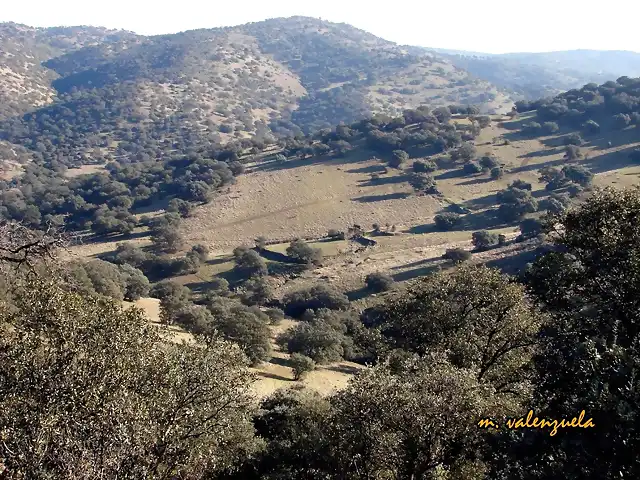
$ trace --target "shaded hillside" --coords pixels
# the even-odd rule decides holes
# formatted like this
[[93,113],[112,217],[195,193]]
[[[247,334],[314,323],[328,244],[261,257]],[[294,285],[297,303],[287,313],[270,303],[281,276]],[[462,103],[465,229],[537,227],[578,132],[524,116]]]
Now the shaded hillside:
[[498,55],[482,54],[436,50],[441,57],[476,76],[511,91],[520,98],[533,99],[552,95],[593,82],[602,83],[609,79],[624,76],[640,76],[640,53],[624,51],[605,51],[581,50],[539,53],[517,53]]
[[55,97],[55,91],[51,84],[57,77],[56,73],[41,63],[65,53],[75,51],[91,45],[107,45],[125,38],[134,38],[133,34],[92,27],[33,28],[12,23],[1,23],[0,28],[0,119],[18,115],[32,109],[52,102]]

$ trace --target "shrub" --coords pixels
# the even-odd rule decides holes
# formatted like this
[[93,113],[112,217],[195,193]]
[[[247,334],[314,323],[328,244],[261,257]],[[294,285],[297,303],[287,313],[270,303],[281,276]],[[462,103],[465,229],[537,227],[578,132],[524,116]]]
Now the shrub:
[[307,243],[300,239],[295,239],[290,244],[286,251],[287,255],[306,264],[319,263],[322,259],[323,255],[321,249],[310,247]]
[[464,174],[469,175],[477,174],[482,172],[482,166],[477,162],[473,161],[465,163],[462,170]]
[[244,290],[243,294],[241,296],[242,301],[247,305],[261,305],[270,301],[273,297],[273,290],[267,277],[261,276],[255,276],[246,281],[242,286]]
[[477,151],[474,145],[470,143],[465,143],[455,150],[451,152],[450,157],[451,155],[451,160],[455,161],[460,160],[468,161],[472,159],[477,155]]
[[455,264],[461,263],[469,260],[472,256],[471,252],[468,251],[461,248],[456,248],[452,249],[447,249],[443,257],[444,258],[450,260]]
[[562,170],[567,179],[584,187],[589,185],[592,183],[594,176],[592,172],[584,166],[580,165],[571,165],[569,166],[565,166]]
[[240,345],[254,366],[269,359],[271,354],[271,332],[269,326],[270,318],[258,308],[245,306],[236,300],[221,298],[217,298],[209,302],[207,307],[213,316],[214,321],[208,333],[215,336],[218,332],[226,339]]
[[584,142],[581,136],[577,133],[572,133],[564,137],[564,144],[567,145],[572,145],[579,146],[583,145]]
[[288,293],[283,297],[282,302],[284,306],[284,312],[291,317],[298,318],[308,309],[315,310],[324,308],[332,310],[343,310],[349,307],[349,301],[347,297],[333,287],[321,284],[308,288]]
[[446,212],[441,214],[437,214],[434,218],[434,222],[437,229],[444,231],[449,231],[460,225],[462,223],[462,219],[460,215],[455,213],[450,212]]
[[278,344],[286,347],[287,351],[291,354],[297,353],[309,357],[319,364],[324,364],[342,360],[344,355],[343,341],[345,340],[344,335],[327,322],[322,320],[308,322],[302,322],[292,329],[282,334],[277,340]]
[[483,169],[488,170],[490,170],[496,167],[499,167],[499,162],[497,158],[495,156],[491,155],[486,155],[481,158],[480,158],[479,162]]
[[502,178],[504,175],[504,171],[503,167],[499,166],[491,169],[491,173],[490,174],[492,179],[496,180]]
[[519,226],[520,231],[523,237],[528,238],[532,238],[537,236],[541,233],[543,228],[542,224],[539,220],[535,219],[530,219],[530,218],[522,221]]
[[524,124],[522,127],[522,133],[530,135],[537,135],[541,133],[542,129],[542,127],[540,123],[536,122],[529,122],[531,123]]
[[555,122],[544,122],[542,125],[542,129],[544,133],[548,134],[552,134],[556,133],[560,130],[558,124]]
[[405,162],[410,158],[406,151],[402,150],[394,150],[392,153],[391,159],[389,162],[389,166],[396,168],[400,168],[404,162]]
[[134,301],[149,294],[150,286],[149,281],[142,271],[130,265],[121,265],[119,268],[124,277],[125,290],[124,295],[124,299],[130,301]]
[[316,365],[313,359],[304,355],[297,353],[293,353],[290,357],[290,364],[292,369],[293,375],[295,381],[302,379],[305,374],[314,370]]
[[431,160],[421,161],[422,160],[417,160],[413,162],[413,171],[416,173],[431,173],[437,170],[438,168],[435,162]]
[[516,188],[516,189],[532,191],[532,184],[528,182],[524,181],[520,179],[517,179],[513,181],[509,187],[510,188]]
[[424,193],[429,194],[437,194],[438,192],[435,179],[431,175],[423,173],[412,173],[409,178],[408,182],[412,187],[415,191]]
[[277,308],[272,308],[265,311],[265,314],[269,317],[269,321],[270,325],[276,326],[280,324],[285,317],[283,311]]
[[596,134],[600,132],[600,125],[596,122],[592,120],[589,120],[583,124],[583,128],[586,133],[589,134]]
[[263,258],[256,252],[246,247],[237,247],[234,251],[235,269],[239,274],[246,278],[258,275],[267,275],[268,271],[267,266]]
[[484,230],[475,232],[472,235],[472,242],[476,249],[481,250],[485,250],[490,248],[494,246],[498,243],[498,235],[494,233]]
[[577,160],[581,158],[582,158],[582,154],[581,150],[578,146],[574,145],[568,145],[565,147],[565,151],[564,158],[569,161]]
[[367,288],[372,291],[376,292],[380,292],[387,291],[393,288],[394,281],[392,277],[386,274],[378,272],[370,274],[366,276],[365,281]]
[[330,229],[328,232],[327,236],[332,239],[339,240],[345,240],[346,236],[344,232],[334,229]]
[[613,116],[613,123],[615,128],[619,129],[623,129],[630,125],[631,123],[631,118],[629,115],[622,113],[618,114]]
[[538,209],[538,204],[537,199],[533,198],[530,191],[516,188],[512,186],[497,193],[497,199],[500,204],[498,211],[498,215],[505,221],[511,221],[519,219],[528,213],[535,213]]

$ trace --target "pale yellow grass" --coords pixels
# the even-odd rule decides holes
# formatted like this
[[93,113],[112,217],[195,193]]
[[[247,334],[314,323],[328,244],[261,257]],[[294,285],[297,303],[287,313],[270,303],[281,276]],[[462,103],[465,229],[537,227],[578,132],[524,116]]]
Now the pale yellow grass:
[[[278,326],[271,327],[274,351],[272,361],[266,362],[255,368],[250,369],[257,375],[257,380],[252,386],[252,390],[257,398],[266,397],[279,389],[298,384],[303,384],[323,395],[328,395],[346,386],[353,373],[365,367],[354,363],[344,361],[325,366],[319,366],[315,371],[311,372],[301,381],[294,381],[291,368],[286,365],[289,355],[280,351],[275,342],[276,337],[288,329],[296,326],[298,322],[284,319]],[[160,307],[159,300],[151,298],[142,298],[134,302],[123,302],[126,308],[133,306],[141,309],[153,324],[160,325],[159,320]],[[194,342],[193,336],[178,327],[169,327],[175,342]]]

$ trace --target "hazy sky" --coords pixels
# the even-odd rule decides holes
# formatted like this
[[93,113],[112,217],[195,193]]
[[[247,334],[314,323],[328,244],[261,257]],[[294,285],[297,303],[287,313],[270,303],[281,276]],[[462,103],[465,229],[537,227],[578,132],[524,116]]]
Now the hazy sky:
[[598,2],[587,0],[412,0],[371,1],[351,0],[154,0],[4,0],[0,12],[0,21],[13,21],[34,26],[92,25],[126,29],[143,34],[171,33],[198,28],[236,25],[269,18],[301,15],[348,23],[391,41],[404,44],[495,53],[545,51],[573,49],[632,50],[640,52],[640,37],[637,26],[640,3],[636,0],[619,0],[615,2]]

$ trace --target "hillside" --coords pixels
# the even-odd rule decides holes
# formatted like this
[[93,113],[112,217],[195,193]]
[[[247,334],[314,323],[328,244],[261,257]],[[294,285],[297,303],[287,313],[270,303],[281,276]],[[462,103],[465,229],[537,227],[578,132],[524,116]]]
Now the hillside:
[[43,65],[44,62],[61,55],[95,45],[107,46],[121,40],[134,38],[134,34],[93,27],[33,28],[12,23],[0,23],[0,120],[18,116],[33,109],[53,102],[56,96],[56,92],[52,84],[58,77],[55,71]]
[[258,141],[310,132],[342,123],[350,123],[379,112],[395,115],[420,105],[478,105],[481,112],[508,111],[513,103],[494,87],[429,54],[409,54],[405,49],[348,25],[334,24],[304,17],[292,17],[239,26],[148,37],[81,27],[70,29],[37,29],[9,24],[3,25],[4,56],[0,65],[0,94],[12,99],[0,115],[0,139],[40,152],[46,161],[56,160],[68,165],[99,163],[112,159],[129,162],[165,154],[188,145],[195,151],[253,136]]
[[479,53],[433,49],[438,55],[460,68],[482,79],[511,92],[516,99],[535,99],[559,94],[560,92],[580,87],[588,83],[600,83],[623,76],[635,77],[640,75],[640,53],[625,51],[608,51],[580,50],[537,53],[483,54]]

